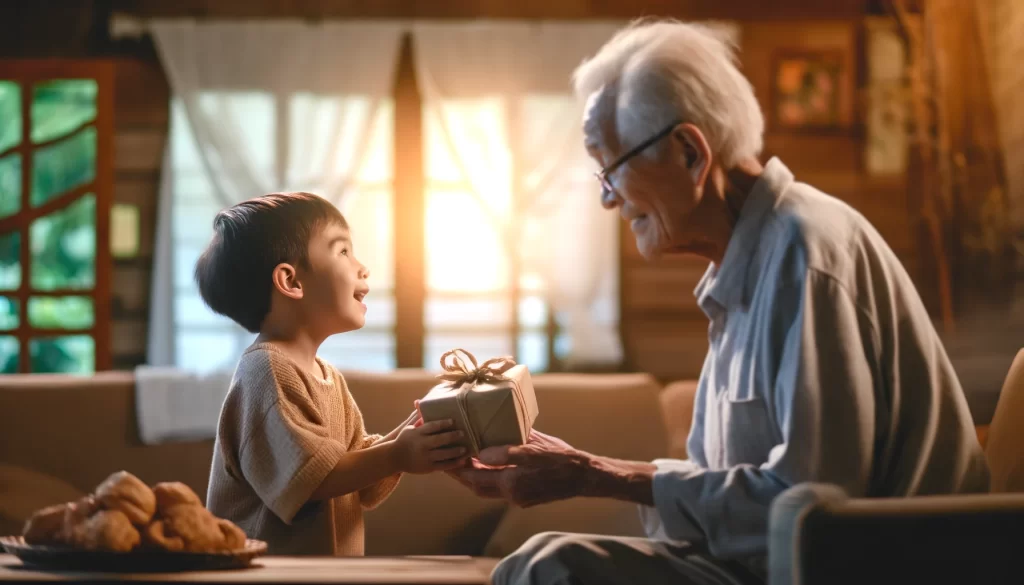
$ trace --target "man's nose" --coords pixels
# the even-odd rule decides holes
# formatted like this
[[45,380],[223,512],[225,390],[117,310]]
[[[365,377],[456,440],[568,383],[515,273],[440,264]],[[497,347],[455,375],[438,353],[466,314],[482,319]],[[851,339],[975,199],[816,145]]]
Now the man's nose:
[[624,202],[614,189],[603,189],[601,195],[601,203],[604,208],[610,210],[617,208]]

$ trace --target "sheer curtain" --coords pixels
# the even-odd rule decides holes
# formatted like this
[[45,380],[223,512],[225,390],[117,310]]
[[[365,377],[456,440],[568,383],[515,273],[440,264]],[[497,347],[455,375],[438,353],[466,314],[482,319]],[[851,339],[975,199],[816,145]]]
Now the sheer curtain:
[[[543,329],[551,311],[561,331],[552,353],[567,366],[612,366],[622,360],[619,320],[618,217],[599,206],[599,189],[592,173],[597,169],[583,148],[581,129],[582,105],[571,93],[571,75],[576,66],[599,49],[625,23],[617,22],[564,23],[480,22],[465,23],[416,23],[413,29],[417,76],[424,96],[427,155],[428,240],[427,365],[435,364],[439,354],[457,341],[486,355],[514,353],[532,368],[545,369],[549,351]],[[738,42],[738,29],[729,22],[706,22],[732,41]],[[450,304],[462,294],[462,311]],[[510,305],[518,297],[518,311]]]
[[204,307],[191,276],[195,261],[212,234],[212,219],[218,210],[266,192],[303,190],[316,193],[336,203],[352,225],[355,252],[371,271],[368,319],[365,330],[329,339],[320,354],[340,367],[388,369],[394,366],[391,225],[391,90],[402,28],[400,24],[354,22],[311,24],[284,21],[198,24],[190,21],[153,21],[149,25],[172,87],[171,135],[165,161],[158,222],[149,341],[149,364],[174,366],[202,372],[231,367],[254,336]]
[[[595,168],[581,144],[581,106],[571,93],[570,79],[573,69],[612,36],[622,23],[563,24],[553,23],[477,22],[454,24],[418,23],[413,27],[417,73],[425,100],[428,200],[428,282],[426,360],[430,366],[442,350],[457,341],[486,355],[518,353],[520,361],[540,370],[547,366],[548,349],[544,331],[550,310],[565,334],[558,340],[555,354],[569,364],[610,365],[622,359],[618,330],[618,244],[617,217],[601,208],[593,172]],[[445,310],[453,298],[475,292],[472,311]],[[458,332],[453,324],[475,331],[475,337]],[[518,297],[518,312],[510,305]]]

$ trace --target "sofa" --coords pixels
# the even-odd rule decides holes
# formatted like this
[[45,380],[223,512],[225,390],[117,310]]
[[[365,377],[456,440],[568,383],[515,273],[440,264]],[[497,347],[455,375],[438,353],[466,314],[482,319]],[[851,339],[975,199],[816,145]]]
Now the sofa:
[[[50,504],[74,499],[94,488],[107,474],[124,468],[149,483],[180,480],[205,497],[212,451],[212,440],[143,445],[139,438],[135,412],[135,382],[131,372],[105,372],[86,377],[47,375],[14,375],[0,377],[0,534],[17,533],[32,510]],[[601,534],[642,535],[642,530],[635,506],[621,502],[583,498],[524,509],[510,507],[500,501],[480,499],[446,475],[405,476],[394,494],[366,517],[366,551],[368,555],[478,555],[500,557],[511,552],[535,533],[552,530]],[[663,457],[685,458],[696,383],[682,380],[663,386],[647,374],[540,374],[533,377],[540,408],[536,429],[558,436],[581,449],[618,458],[645,460]],[[435,381],[431,371],[401,370],[384,374],[344,372],[370,432],[388,432],[408,414],[414,399],[420,398]],[[977,427],[980,440],[986,441],[987,426]]]
[[[212,440],[144,445],[139,437],[135,406],[135,382],[132,372],[104,372],[85,377],[53,375],[13,375],[0,377],[0,534],[17,534],[32,511],[49,504],[72,500],[90,491],[111,472],[126,469],[147,482],[182,481],[205,498],[212,453]],[[505,556],[536,532],[552,530],[613,534],[642,535],[635,506],[619,502],[583,499],[526,509],[512,508],[500,501],[481,499],[445,474],[404,477],[392,497],[366,516],[367,555],[468,555]],[[684,453],[692,412],[693,383],[677,383],[668,395],[652,376],[641,374],[540,374],[533,377],[541,411],[535,428],[558,436],[580,448],[614,457],[645,460]],[[344,372],[370,432],[388,432],[408,415],[414,401],[435,383],[434,373],[418,370],[384,373]]]

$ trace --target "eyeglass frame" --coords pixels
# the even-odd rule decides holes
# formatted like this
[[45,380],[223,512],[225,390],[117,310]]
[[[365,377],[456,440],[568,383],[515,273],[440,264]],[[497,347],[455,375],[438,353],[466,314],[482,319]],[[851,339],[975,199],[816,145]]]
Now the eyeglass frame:
[[595,176],[598,180],[602,188],[602,196],[615,191],[614,187],[608,177],[608,175],[616,170],[649,147],[671,134],[674,129],[683,122],[679,121],[675,121],[628,151],[619,157],[609,165],[595,172]]

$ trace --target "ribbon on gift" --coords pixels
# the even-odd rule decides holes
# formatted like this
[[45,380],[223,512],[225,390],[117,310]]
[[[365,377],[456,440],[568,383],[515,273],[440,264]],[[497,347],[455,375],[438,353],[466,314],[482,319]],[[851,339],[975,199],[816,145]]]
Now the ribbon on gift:
[[[520,422],[520,429],[525,428],[528,423],[526,405],[517,381],[505,375],[508,370],[517,365],[514,359],[510,356],[491,358],[479,364],[473,354],[461,348],[457,348],[443,353],[440,362],[444,373],[437,376],[438,379],[449,383],[452,390],[457,391],[456,401],[475,454],[480,451],[479,438],[486,429],[480,432],[472,427],[467,405],[468,395],[475,385],[483,383],[490,384],[512,383],[514,388],[513,395],[518,407],[517,412]],[[472,365],[468,366],[461,356],[465,356]]]

